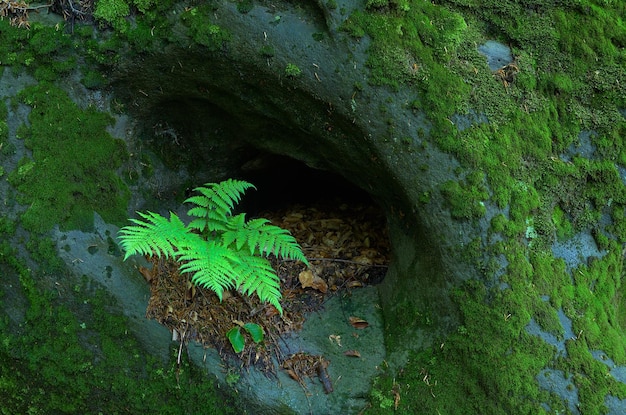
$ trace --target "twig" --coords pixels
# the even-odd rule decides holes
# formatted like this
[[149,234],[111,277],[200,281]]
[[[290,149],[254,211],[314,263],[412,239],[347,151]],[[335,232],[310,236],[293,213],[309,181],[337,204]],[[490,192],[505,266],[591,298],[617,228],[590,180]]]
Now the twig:
[[88,14],[84,12],[75,8],[72,2],[72,0],[68,0],[68,3],[71,10],[74,14],[83,15],[81,16],[85,16]]
[[[307,258],[308,261],[318,261],[337,262],[354,264],[369,267],[377,267],[388,268],[388,265],[374,264],[366,264],[356,261],[334,258]],[[294,262],[298,260],[292,259],[284,259],[283,262]]]

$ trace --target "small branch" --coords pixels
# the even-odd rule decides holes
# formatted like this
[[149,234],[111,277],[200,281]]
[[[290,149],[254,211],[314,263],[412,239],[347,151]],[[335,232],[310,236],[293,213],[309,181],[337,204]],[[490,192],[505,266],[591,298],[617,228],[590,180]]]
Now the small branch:
[[88,14],[84,12],[75,8],[73,4],[72,0],[68,0],[68,3],[72,13],[79,15],[85,16]]
[[28,6],[26,10],[29,11],[36,10],[44,8],[48,8],[52,7],[53,3],[51,3],[49,4],[42,5],[36,6]]
[[[365,264],[361,262],[349,260],[332,258],[307,258],[308,261],[317,261],[336,262],[354,264],[369,267],[375,267],[388,268],[388,265],[372,264]],[[298,260],[290,259],[284,259],[283,262],[294,262]]]
[[36,6],[28,6],[30,5],[16,3],[16,5],[11,5],[10,2],[0,2],[1,3],[9,3],[10,9],[11,10],[16,10],[24,12],[32,11],[44,8],[50,8],[53,4],[53,3]]

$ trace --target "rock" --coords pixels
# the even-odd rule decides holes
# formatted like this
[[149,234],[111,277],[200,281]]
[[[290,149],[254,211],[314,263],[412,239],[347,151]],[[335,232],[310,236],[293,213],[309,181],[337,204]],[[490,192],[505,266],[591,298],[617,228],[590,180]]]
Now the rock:
[[491,39],[478,47],[478,51],[482,54],[486,56],[488,65],[491,70],[495,71],[514,61],[509,47],[501,43],[492,40]]
[[[535,324],[536,307],[553,307],[525,292],[547,283],[539,272],[564,277],[554,291],[577,286],[575,296],[589,288],[589,299],[602,293],[594,287],[607,273],[598,265],[593,282],[584,279],[594,263],[589,257],[604,258],[606,244],[601,249],[592,239],[608,238],[602,231],[577,233],[570,241],[556,243],[542,255],[564,257],[566,264],[539,261],[535,244],[542,234],[553,231],[555,219],[533,195],[539,185],[546,194],[559,196],[549,200],[587,212],[590,204],[603,204],[602,210],[624,201],[580,200],[587,182],[601,188],[616,175],[611,168],[593,170],[574,155],[545,155],[540,148],[556,149],[565,138],[551,130],[542,144],[540,131],[517,168],[501,174],[512,183],[506,190],[525,202],[513,207],[499,204],[485,184],[483,167],[505,166],[506,146],[496,153],[498,125],[489,130],[491,119],[503,115],[490,106],[491,114],[470,108],[466,114],[452,114],[441,148],[457,137],[453,133],[485,128],[484,137],[462,149],[472,152],[464,164],[429,141],[434,127],[415,90],[404,84],[396,89],[367,85],[372,69],[366,53],[373,40],[365,36],[354,39],[339,29],[352,10],[363,7],[361,2],[346,0],[336,9],[321,0],[305,2],[256,2],[247,13],[241,13],[236,2],[216,2],[207,19],[214,31],[227,30],[229,41],[208,44],[211,39],[194,42],[179,18],[192,10],[179,3],[169,17],[174,29],[161,48],[134,56],[127,50],[109,74],[115,99],[127,109],[112,131],[125,140],[133,153],[133,171],[142,171],[146,163],[153,171],[134,184],[130,209],[177,210],[187,187],[232,176],[264,172],[281,157],[299,161],[297,165],[332,173],[366,192],[384,211],[392,244],[392,262],[381,286],[354,290],[350,296],[334,295],[321,311],[311,314],[302,330],[285,339],[283,354],[321,355],[331,363],[319,366],[318,376],[299,383],[279,369],[275,379],[253,369],[236,376],[222,371],[217,353],[189,343],[190,356],[226,387],[234,387],[250,413],[295,414],[359,413],[366,404],[369,390],[384,360],[393,374],[406,364],[408,355],[416,351],[438,354],[439,362],[456,358],[480,375],[475,388],[505,392],[495,398],[505,403],[517,395],[507,384],[483,385],[498,373],[480,374],[480,368],[501,358],[514,365],[533,353],[522,342],[538,341],[563,348],[580,339],[563,339]],[[55,237],[70,247],[60,255],[75,272],[96,279],[117,297],[153,355],[163,355],[170,337],[164,329],[143,317],[147,290],[139,271],[140,261],[124,263],[109,249],[117,228],[96,218],[95,232],[55,231]],[[509,46],[490,40],[477,48],[487,59],[486,67],[481,56],[456,56],[449,63],[468,68],[464,85],[476,94],[481,82],[497,82],[490,73],[514,62]],[[534,83],[535,58],[523,67],[524,50],[520,50],[521,62],[510,75],[532,90],[531,99],[520,94],[526,114],[542,114],[544,97]],[[576,372],[558,385],[547,378],[571,371],[554,370],[548,357],[546,367],[525,375],[545,389],[558,393],[564,402],[573,398],[568,386],[591,374]],[[561,299],[553,317],[555,325],[585,314],[579,297]],[[620,88],[623,73],[607,75],[596,69],[585,80],[594,83],[594,93]],[[284,184],[278,194],[309,185],[293,179],[293,164],[284,163],[284,176],[272,174],[265,181]],[[601,288],[608,292],[618,289],[622,262],[615,258]],[[566,96],[574,86],[571,79],[556,76],[543,86]],[[561,174],[581,186],[571,190],[555,175],[553,183],[532,175],[540,168]],[[619,323],[608,324],[608,317],[601,322],[572,321],[572,325],[589,324],[598,333],[601,326],[618,339]],[[398,59],[412,75],[428,76],[409,52]],[[457,349],[458,355],[447,355],[447,341],[471,338],[471,351]],[[533,305],[511,303],[502,315],[489,308],[515,294]],[[496,332],[492,338],[469,332],[465,325],[482,323]],[[580,110],[580,123],[616,115],[608,111],[587,113]],[[108,100],[106,96],[74,90],[74,99]],[[462,19],[455,15],[459,31],[450,42],[458,44],[465,33]],[[605,401],[617,413],[622,402],[607,393]],[[555,128],[573,107],[567,106],[553,123],[541,129]],[[488,87],[511,88],[507,77]],[[504,348],[501,355],[491,356],[491,345]],[[446,46],[434,45],[433,53],[448,53]],[[470,77],[483,71],[488,75],[479,81]],[[515,339],[503,347],[498,336]],[[393,1],[376,12],[400,5]],[[530,117],[517,120],[521,130]],[[475,193],[482,195],[478,201],[467,200]],[[305,283],[321,290],[314,279]],[[514,214],[521,216],[521,223],[513,223]],[[434,79],[426,87],[440,88]],[[577,150],[577,156],[589,156],[589,152]],[[461,209],[474,202],[478,209]],[[424,366],[438,363],[433,356]],[[463,309],[468,303],[479,311]],[[602,385],[608,392],[616,384]],[[18,122],[9,123],[13,134]],[[394,31],[404,34],[401,23]],[[535,402],[545,410],[546,402]]]

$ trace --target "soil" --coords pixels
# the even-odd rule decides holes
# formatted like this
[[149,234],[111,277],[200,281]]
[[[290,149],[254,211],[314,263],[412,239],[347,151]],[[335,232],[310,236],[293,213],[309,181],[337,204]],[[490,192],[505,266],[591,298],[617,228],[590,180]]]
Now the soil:
[[[179,273],[177,263],[157,258],[149,258],[152,269],[141,267],[140,271],[152,288],[146,316],[158,321],[173,333],[173,339],[180,342],[180,354],[187,341],[197,341],[205,347],[216,349],[221,357],[241,367],[254,366],[269,375],[276,374],[277,368],[283,369],[293,379],[303,385],[303,378],[318,376],[328,394],[333,391],[326,370],[329,362],[323,356],[304,353],[288,354],[280,344],[285,343],[284,335],[301,329],[308,315],[323,308],[326,301],[333,296],[379,283],[384,278],[389,260],[389,244],[384,217],[375,207],[365,205],[353,206],[334,201],[312,206],[294,205],[279,211],[265,212],[259,216],[267,218],[274,224],[290,231],[300,244],[310,263],[309,267],[299,261],[280,260],[271,256],[270,260],[281,281],[283,297],[281,303],[284,311],[281,316],[274,306],[259,301],[258,297],[244,296],[235,291],[225,293],[221,302],[212,291],[192,284],[188,275]],[[256,323],[264,329],[264,340],[257,344],[241,329],[247,341],[242,352],[236,354],[227,337],[228,330],[246,323]],[[368,322],[356,319],[349,322],[356,328],[362,328]]]

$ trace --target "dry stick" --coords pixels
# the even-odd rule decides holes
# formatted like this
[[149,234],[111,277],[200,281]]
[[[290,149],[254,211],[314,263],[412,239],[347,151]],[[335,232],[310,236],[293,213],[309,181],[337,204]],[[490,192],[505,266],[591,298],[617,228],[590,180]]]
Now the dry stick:
[[[335,262],[339,262],[353,264],[370,267],[379,267],[388,268],[388,265],[372,264],[366,264],[356,261],[342,259],[330,258],[307,258],[308,261],[320,261]],[[284,259],[283,262],[291,262],[298,261],[297,259]]]
[[54,4],[52,3],[48,4],[36,6],[34,6],[24,5],[27,7],[24,7],[12,6],[12,9],[22,11],[31,11],[43,8],[48,8],[52,6]]
[[79,15],[85,16],[88,14],[84,12],[75,8],[72,2],[72,0],[68,0],[68,3],[72,12]]

